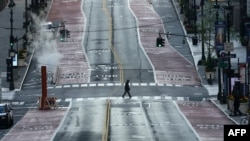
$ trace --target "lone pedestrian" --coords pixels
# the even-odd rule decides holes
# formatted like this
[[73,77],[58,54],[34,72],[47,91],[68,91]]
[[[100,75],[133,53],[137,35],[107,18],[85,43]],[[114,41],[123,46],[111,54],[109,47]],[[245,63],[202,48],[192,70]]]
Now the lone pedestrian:
[[129,96],[129,98],[133,97],[130,95],[130,89],[129,82],[131,81],[127,80],[125,84],[124,90],[125,88],[125,90],[122,96],[124,99],[124,97],[126,94],[126,92]]
[[240,94],[241,96],[240,91],[240,83],[239,82],[235,82],[235,84],[233,89],[234,101],[234,105],[233,103],[234,107],[234,116],[237,116],[238,113],[240,116],[243,115],[241,111],[239,110],[240,104]]
[[239,110],[240,104],[240,100],[238,96],[235,96],[234,103],[234,116],[237,116],[238,113],[241,117],[243,115],[241,111]]

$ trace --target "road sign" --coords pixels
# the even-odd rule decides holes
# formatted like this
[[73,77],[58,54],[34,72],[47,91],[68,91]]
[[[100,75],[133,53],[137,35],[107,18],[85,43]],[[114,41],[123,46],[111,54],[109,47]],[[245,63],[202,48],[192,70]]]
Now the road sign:
[[230,55],[224,52],[223,53],[222,51],[221,56],[222,59],[227,58],[236,58],[236,54],[230,54]]
[[221,63],[218,63],[218,67],[221,68],[227,68],[227,63],[223,62],[219,62]]
[[225,42],[224,45],[224,51],[234,51],[233,42]]
[[228,57],[232,58],[236,58],[236,54],[230,54],[230,56]]

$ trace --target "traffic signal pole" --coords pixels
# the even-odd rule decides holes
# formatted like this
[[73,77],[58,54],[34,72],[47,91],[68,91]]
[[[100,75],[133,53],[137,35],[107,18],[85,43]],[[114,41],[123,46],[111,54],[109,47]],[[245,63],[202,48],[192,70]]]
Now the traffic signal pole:
[[[230,0],[228,0],[227,15],[227,34],[228,42],[230,42],[230,9],[231,11],[230,4]],[[227,70],[228,78],[228,92],[230,95],[231,91],[231,59],[232,58],[228,57],[228,72]],[[228,51],[228,56],[230,56],[230,51]]]
[[7,82],[9,79],[9,90],[13,90],[15,89],[13,77],[13,58],[15,55],[15,53],[13,49],[14,43],[13,28],[13,8],[15,5],[14,1],[12,0],[10,0],[8,7],[10,8],[10,43],[9,58],[7,58]]
[[[221,104],[222,102],[223,104],[222,95],[222,91],[221,76],[221,69],[222,68],[218,67],[218,87],[217,100],[219,100]],[[216,9],[217,7],[216,12],[216,21],[220,20],[219,19],[219,15],[218,10],[219,9],[218,0],[216,0]],[[217,51],[217,56],[219,59],[220,61],[220,53],[221,52]]]
[[[194,36],[190,36],[181,34],[169,33],[159,33],[160,36],[162,34],[167,36],[168,38],[171,34],[171,36],[178,36],[185,37],[189,38],[194,39]],[[208,42],[203,41],[203,43],[213,47],[216,47]],[[195,38],[198,40],[196,41],[202,41],[202,39]],[[193,39],[192,41],[194,41]],[[158,38],[159,38],[159,37],[158,36]],[[163,39],[163,38],[162,37],[162,39]],[[164,41],[165,41],[165,40],[164,39]]]

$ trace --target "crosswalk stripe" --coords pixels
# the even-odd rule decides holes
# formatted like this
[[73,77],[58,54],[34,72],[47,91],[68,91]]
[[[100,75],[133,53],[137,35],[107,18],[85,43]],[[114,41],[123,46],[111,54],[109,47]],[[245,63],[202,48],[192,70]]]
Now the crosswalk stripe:
[[81,98],[76,98],[76,101],[83,101],[85,99]]
[[[87,83],[83,84],[65,84],[53,86],[49,86],[47,87],[48,89],[59,88],[69,88],[73,87],[71,88],[84,87],[97,87],[112,86],[123,86],[123,84],[121,83]],[[156,86],[165,87],[163,86],[172,87],[183,87],[183,85],[181,84],[167,84],[163,83],[165,84],[159,83],[132,83],[129,85],[134,86]],[[198,85],[197,88],[199,88]],[[196,87],[195,85],[194,87]]]
[[148,96],[143,96],[143,99],[150,99],[150,97]]
[[65,101],[67,102],[71,102],[72,100],[72,98],[66,98]]
[[62,88],[62,86],[56,86],[56,88]]
[[164,84],[158,84],[158,86],[164,86]]
[[166,84],[166,86],[170,86],[170,87],[174,85],[172,84]]
[[150,86],[156,86],[156,83],[149,83]]
[[98,84],[98,86],[105,86],[104,83],[100,83],[102,84]]
[[64,88],[69,88],[71,86],[69,85],[64,85]]
[[73,85],[71,86],[73,87],[79,87],[79,84],[75,84]]
[[[131,100],[162,100],[160,99],[165,100],[170,100],[185,101],[189,101],[189,97],[180,97],[164,96],[132,96]],[[121,97],[91,97],[87,98],[71,98],[59,99],[61,98],[56,99],[57,104],[58,103],[63,102],[70,102],[74,101],[79,102],[87,100],[87,101],[96,100],[105,100],[109,99],[114,100],[123,100],[123,98]],[[13,101],[8,103],[11,103],[9,104],[16,105],[24,105],[25,103],[25,101]],[[127,99],[128,99],[128,97],[124,98]],[[39,102],[38,100],[37,102]]]
[[92,87],[96,86],[96,84],[89,84],[90,87]]
[[184,97],[177,97],[177,100],[184,100]]
[[166,96],[163,98],[170,100],[173,98],[170,96]]
[[139,83],[132,83],[132,86],[139,86]]
[[155,96],[154,98],[155,100],[160,99],[161,99],[161,96]]
[[81,87],[87,87],[89,85],[85,84],[81,84]]

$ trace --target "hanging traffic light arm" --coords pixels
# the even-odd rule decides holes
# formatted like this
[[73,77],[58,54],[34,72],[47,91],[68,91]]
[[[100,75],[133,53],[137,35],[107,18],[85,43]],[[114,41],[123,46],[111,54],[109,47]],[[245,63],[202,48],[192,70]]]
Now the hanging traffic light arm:
[[[180,34],[168,33],[159,33],[159,36],[162,34],[167,36],[168,37],[170,36],[168,35],[179,36],[191,38],[193,38],[193,36],[185,35]],[[204,43],[210,46],[214,47],[216,47],[208,42],[205,42],[204,40]],[[197,37],[197,40],[202,41],[202,39],[198,39]]]

